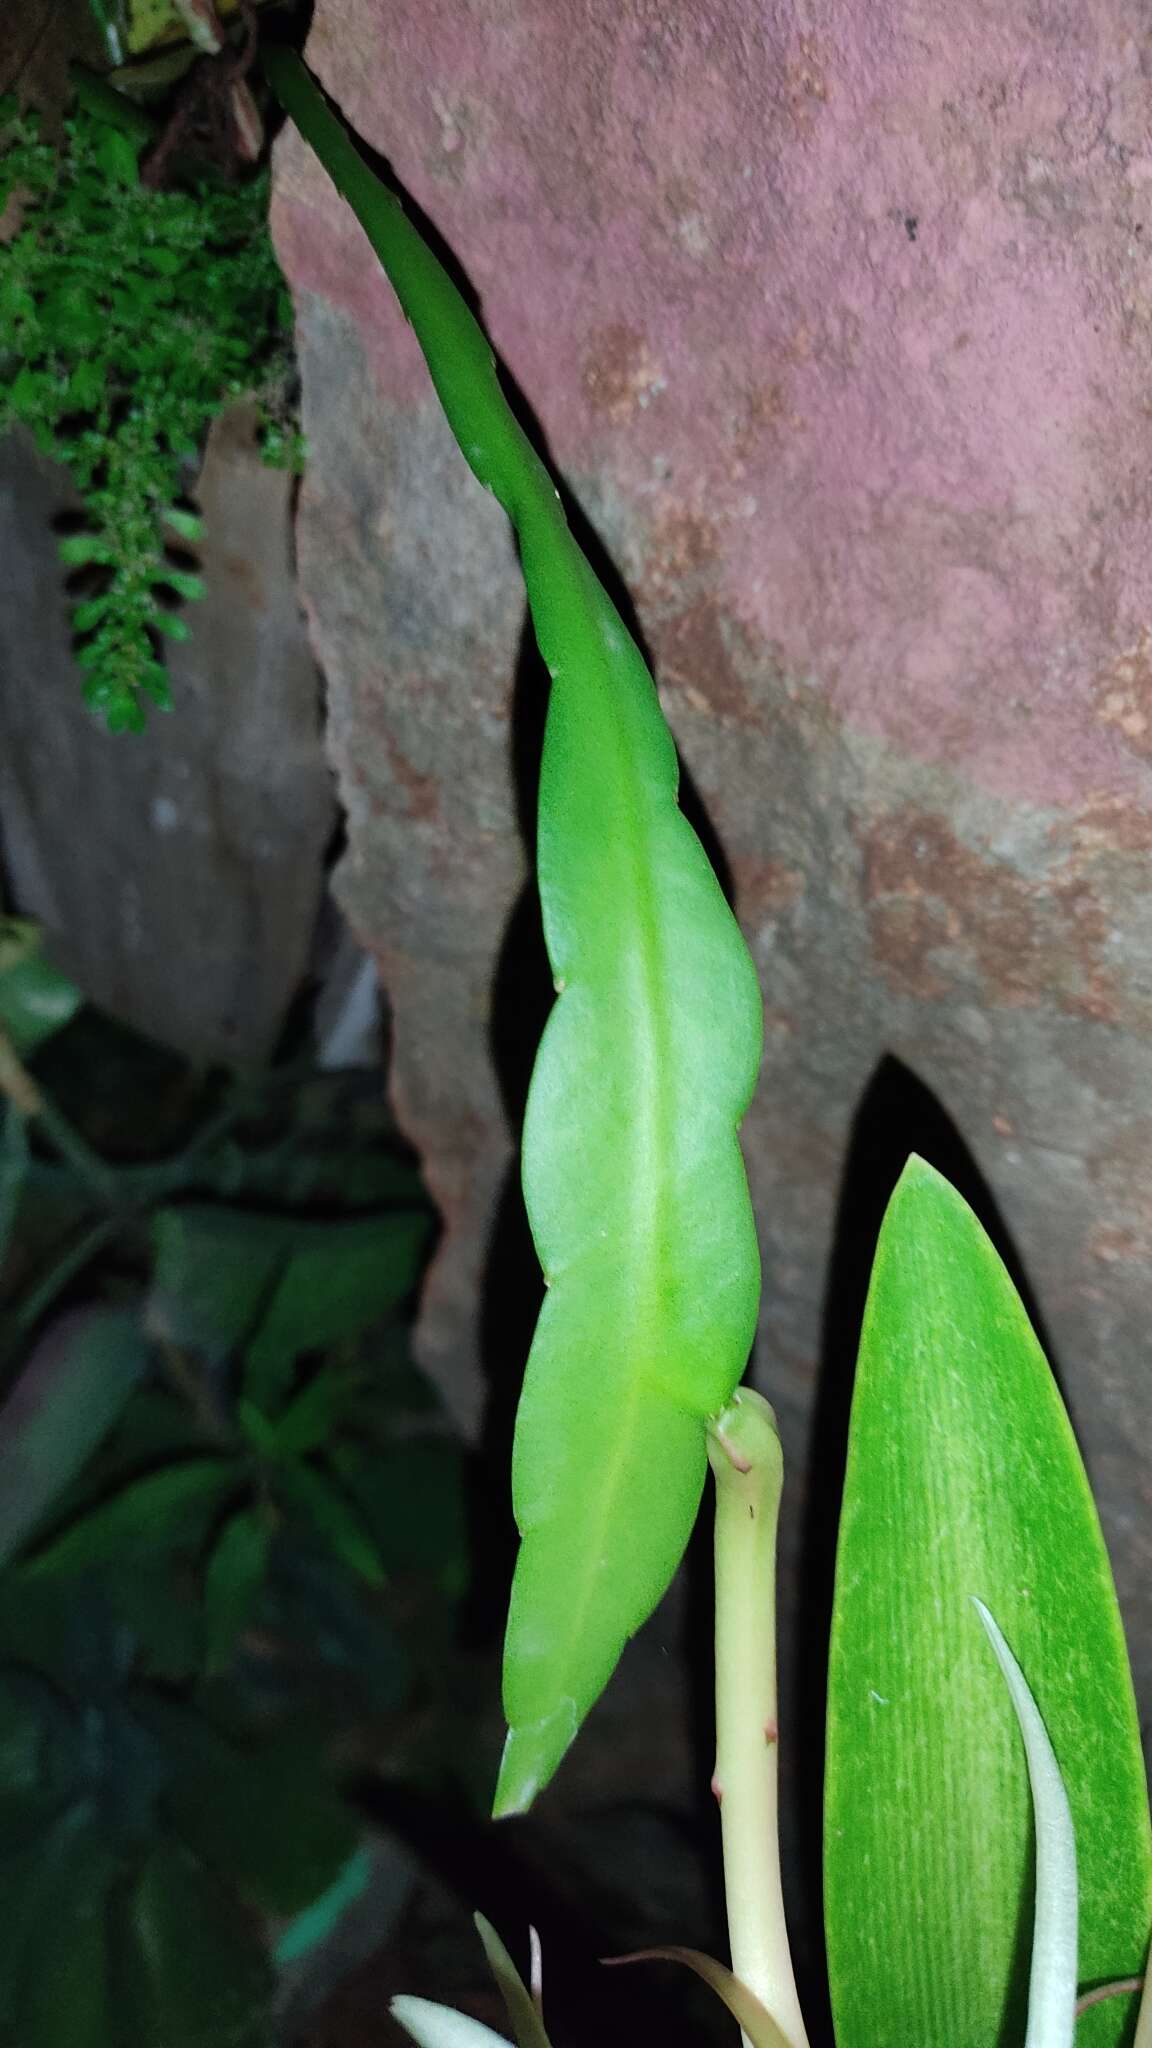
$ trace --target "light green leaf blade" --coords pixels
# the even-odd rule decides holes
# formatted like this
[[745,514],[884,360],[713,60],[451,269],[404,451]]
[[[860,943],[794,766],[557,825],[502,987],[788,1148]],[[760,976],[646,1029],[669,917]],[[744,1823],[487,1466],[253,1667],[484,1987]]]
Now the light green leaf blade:
[[492,1924],[478,1912],[473,1918],[483,1944],[488,1962],[503,1997],[518,2048],[551,2048],[543,2020],[508,1951]]
[[573,539],[551,480],[507,407],[486,337],[393,195],[369,169],[298,60],[279,49],[264,57],[275,89],[360,219],[413,325],[462,453],[514,522],[538,645],[553,682],[541,769],[538,874],[546,940],[559,997],[544,1034],[526,1111],[523,1177],[528,1216],[549,1289],[529,1362],[517,1425],[513,1475],[514,1507],[522,1538],[505,1649],[505,1709],[510,1731],[496,1797],[497,1812],[521,1811],[552,1774],[625,1645],[665,1590],[691,1533],[705,1474],[704,1419],[727,1401],[743,1372],[756,1321],[760,1276],[752,1215],[736,1132],[759,1070],[762,1013],[754,968],[701,846],[678,807],[676,753],[640,652]]
[[[1080,1979],[1097,1982],[1140,1970],[1152,1906],[1152,1849],[1135,1703],[1112,1579],[1090,1490],[1059,1394],[1015,1290],[989,1240],[959,1195],[923,1161],[909,1161],[881,1229],[862,1335],[839,1542],[829,1677],[825,1823],[825,1921],[837,2048],[875,2048],[876,2039],[915,2041],[919,2048],[978,2048],[1024,2036],[1031,1876],[1031,1819],[1026,1765],[1004,1683],[971,1617],[971,1596],[985,1601],[1014,1645],[1063,1771],[1080,1851]],[[1091,2009],[1080,2022],[1077,2048],[1118,2048],[1130,2023],[1132,2001],[1118,1998]]]

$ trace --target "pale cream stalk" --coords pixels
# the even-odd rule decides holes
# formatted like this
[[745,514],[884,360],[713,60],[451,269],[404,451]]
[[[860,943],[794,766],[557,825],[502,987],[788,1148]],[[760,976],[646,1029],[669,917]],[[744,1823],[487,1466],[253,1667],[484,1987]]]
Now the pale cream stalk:
[[777,1526],[783,1475],[782,1453],[772,1407],[754,1391],[743,1387],[709,1427],[708,1454],[716,1485],[715,1562],[716,1598],[715,1652],[717,1752],[713,1788],[720,1806],[728,1925],[733,1972],[769,2011],[795,2048],[809,2048],[796,1988],[783,1905],[778,1832],[778,1741],[775,1623]]

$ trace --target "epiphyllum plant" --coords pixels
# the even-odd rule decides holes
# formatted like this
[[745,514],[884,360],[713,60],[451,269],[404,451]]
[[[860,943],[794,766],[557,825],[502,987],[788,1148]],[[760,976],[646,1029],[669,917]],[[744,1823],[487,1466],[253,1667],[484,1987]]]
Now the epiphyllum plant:
[[[498,1815],[522,1811],[552,1775],[632,1634],[660,1599],[684,1550],[710,1462],[716,1481],[717,1771],[733,1969],[675,1950],[715,1986],[756,2048],[806,2048],[779,1891],[773,1579],[782,1458],[770,1408],[739,1384],[755,1327],[760,1272],[737,1132],[759,1066],[760,1002],[753,966],[700,845],[677,806],[676,754],[638,647],[574,541],[552,482],[506,404],[489,344],[457,290],[294,55],[272,50],[265,61],[274,88],[361,221],[414,329],[463,456],[515,526],[535,631],[552,683],[540,781],[537,881],[558,999],[544,1033],[529,1097],[522,1164],[526,1206],[548,1285],[518,1414],[512,1489],[522,1539],[506,1640],[504,1698],[509,1730],[494,1806]],[[971,1212],[929,1166],[910,1161],[881,1231],[862,1339],[841,1523],[829,1664],[824,1913],[838,2048],[1068,2047],[1081,1983],[1088,1987],[1080,2041],[1102,2048],[1129,2043],[1152,1906],[1152,1842],[1133,1694],[1112,1582],[1090,1491],[1057,1390],[1007,1274]],[[500,2037],[446,2008],[401,1998],[396,2016],[427,2048],[478,2048]],[[527,1991],[492,1929],[480,1926],[520,2048],[546,2048],[537,1987]],[[1029,1889],[1034,1895],[1031,1961],[1017,1933]],[[1138,2048],[1152,2048],[1152,2000],[1137,2021]]]

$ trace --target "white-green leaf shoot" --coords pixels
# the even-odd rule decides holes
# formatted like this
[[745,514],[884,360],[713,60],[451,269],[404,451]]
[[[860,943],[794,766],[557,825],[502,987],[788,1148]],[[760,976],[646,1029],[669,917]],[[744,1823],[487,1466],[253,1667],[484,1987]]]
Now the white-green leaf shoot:
[[996,1621],[979,1598],[973,1601],[1006,1681],[1024,1744],[1033,1809],[1035,1840],[1035,1900],[1028,2017],[1024,2048],[1072,2048],[1075,2027],[1078,1951],[1078,1895],[1075,1839],[1070,1808],[1057,1760],[1042,1717],[1021,1670]]
[[390,2009],[395,2019],[421,2048],[512,2048],[506,2039],[482,2023],[452,2008],[413,1996],[401,1995],[391,2000]]

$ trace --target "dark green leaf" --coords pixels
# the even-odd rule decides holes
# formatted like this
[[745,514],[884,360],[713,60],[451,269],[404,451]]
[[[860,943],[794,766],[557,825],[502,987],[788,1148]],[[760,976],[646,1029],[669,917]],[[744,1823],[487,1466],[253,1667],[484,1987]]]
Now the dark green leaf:
[[14,1998],[15,2021],[13,2036],[19,2048],[120,2048],[109,1975],[107,1917],[115,1862],[109,1845],[92,1813],[77,1808],[60,1824],[49,1854],[33,1881],[36,1917],[24,1943],[19,1987]]
[[348,1566],[372,1586],[383,1584],[385,1575],[380,1556],[357,1513],[337,1487],[319,1470],[302,1462],[292,1461],[276,1468],[276,1485],[290,1506],[309,1522],[326,1545]]
[[230,1458],[207,1456],[183,1459],[126,1484],[115,1496],[94,1508],[30,1557],[23,1570],[35,1576],[82,1571],[130,1553],[138,1544],[161,1545],[186,1531],[190,1516],[203,1512],[236,1482],[236,1466]]
[[115,1424],[133,1390],[148,1368],[149,1352],[136,1314],[109,1308],[90,1308],[61,1319],[43,1336],[0,1412],[0,1567],[12,1557]]
[[240,1347],[253,1329],[287,1256],[284,1221],[214,1204],[192,1203],[160,1209],[153,1221],[154,1268],[147,1309],[148,1328],[169,1341],[202,1353],[210,1359],[221,1359]]
[[117,128],[108,127],[98,131],[94,149],[95,159],[111,184],[132,185],[137,182],[138,174],[137,150],[127,136]]
[[206,1568],[204,1594],[207,1664],[209,1674],[228,1668],[238,1641],[258,1600],[266,1576],[271,1542],[271,1532],[266,1511],[251,1505],[237,1510],[221,1527]]
[[178,1705],[152,1700],[146,1713],[174,1767],[163,1796],[164,1811],[183,1842],[208,1866],[226,1874],[241,1893],[277,1916],[301,1911],[331,1883],[355,1845],[355,1830],[347,1809],[326,1784],[315,1745],[291,1733],[261,1745],[242,1746],[227,1739],[204,1716]]
[[[977,1596],[995,1615],[1016,1654],[1054,1747],[1075,1820],[1081,1884],[1080,1979],[1111,1980],[1142,1968],[1152,1907],[1152,1846],[1138,1726],[1115,1592],[1090,1490],[1059,1394],[1015,1290],[986,1235],[955,1191],[922,1161],[911,1160],[895,1192],[880,1236],[861,1341],[840,1532],[830,1661],[826,1777],[825,1917],[837,2048],[874,2048],[880,2040],[932,2048],[976,2048],[1022,2038],[1028,1951],[1031,1819],[1026,1767],[1006,1689],[971,1602]],[[1115,1998],[1090,2009],[1078,2027],[1078,2048],[1118,2048],[1131,2021],[1130,2001]]]
[[333,1462],[369,1527],[387,1572],[422,1571],[461,1573],[466,1569],[467,1545],[464,1461],[460,1445],[445,1436],[413,1435],[374,1451],[355,1445],[342,1446],[332,1454]]
[[256,1924],[240,1911],[220,1882],[177,1842],[165,1841],[152,1851],[135,1886],[120,1902],[117,1927],[118,1985],[127,2039],[143,2048],[253,2048],[269,2039],[268,2006],[272,1986],[270,1964]]
[[270,1426],[269,1439],[276,1455],[281,1457],[306,1455],[324,1446],[333,1433],[347,1399],[347,1384],[345,1376],[331,1369],[321,1369],[291,1401]]
[[0,919],[0,1024],[22,1059],[70,1021],[83,1001],[80,991],[42,956],[40,928],[26,920]]
[[30,1157],[25,1116],[9,1101],[4,1107],[0,1129],[0,1276],[2,1276]]
[[351,1336],[397,1307],[414,1286],[431,1229],[430,1217],[422,1211],[394,1211],[380,1216],[343,1222],[294,1226],[290,1240],[292,1252],[249,1347],[247,1391],[259,1401],[261,1389],[276,1385],[283,1362]]

